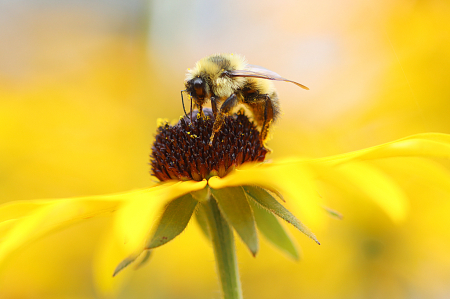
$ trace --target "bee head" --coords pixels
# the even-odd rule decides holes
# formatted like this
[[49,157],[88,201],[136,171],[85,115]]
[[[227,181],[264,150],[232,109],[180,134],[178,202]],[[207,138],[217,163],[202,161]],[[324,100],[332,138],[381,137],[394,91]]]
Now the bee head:
[[210,98],[209,91],[209,87],[205,80],[201,77],[196,77],[188,81],[186,81],[186,90],[194,99],[196,103],[204,103],[206,99]]
[[203,58],[197,62],[194,68],[188,70],[185,81],[186,92],[189,92],[196,103],[201,104],[208,101],[213,96],[219,98],[227,98],[237,90],[242,87],[245,82],[245,78],[230,76],[230,71],[244,68],[246,64],[244,58],[238,55],[228,54],[215,54],[204,58]]

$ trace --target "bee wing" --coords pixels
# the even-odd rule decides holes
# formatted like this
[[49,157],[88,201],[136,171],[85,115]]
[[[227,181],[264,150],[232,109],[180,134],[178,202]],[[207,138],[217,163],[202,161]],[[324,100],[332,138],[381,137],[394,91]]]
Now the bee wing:
[[282,81],[290,82],[304,89],[309,90],[309,88],[299,83],[282,77],[278,74],[272,71],[262,67],[261,66],[253,65],[248,64],[245,69],[241,70],[232,70],[228,72],[230,76],[235,77],[248,77],[265,79],[269,80]]

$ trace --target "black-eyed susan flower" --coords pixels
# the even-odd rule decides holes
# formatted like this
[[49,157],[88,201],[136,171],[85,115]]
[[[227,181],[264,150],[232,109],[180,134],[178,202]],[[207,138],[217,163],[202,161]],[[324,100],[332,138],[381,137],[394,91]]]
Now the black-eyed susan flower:
[[323,222],[325,201],[317,191],[317,182],[323,181],[341,188],[357,188],[373,200],[395,221],[401,221],[405,218],[408,206],[405,194],[385,173],[364,161],[370,160],[412,156],[421,157],[450,157],[450,135],[434,133],[415,135],[392,142],[350,153],[318,159],[295,158],[274,162],[264,162],[268,150],[261,145],[258,137],[259,132],[245,114],[241,113],[228,117],[211,147],[209,143],[213,122],[211,113],[207,109],[205,118],[182,119],[175,125],[164,124],[160,126],[151,153],[152,175],[159,180],[149,188],[117,194],[67,199],[11,202],[0,207],[0,261],[4,262],[16,250],[44,235],[85,219],[113,213],[115,219],[113,227],[107,232],[108,240],[103,244],[104,254],[95,262],[97,283],[103,291],[111,290],[115,275],[132,263],[139,265],[147,260],[152,250],[165,244],[180,234],[194,217],[212,243],[223,292],[225,298],[242,298],[234,244],[234,231],[254,256],[258,253],[258,230],[272,243],[294,259],[299,257],[298,251],[279,220],[287,222],[318,243],[318,239],[302,222],[316,227]]

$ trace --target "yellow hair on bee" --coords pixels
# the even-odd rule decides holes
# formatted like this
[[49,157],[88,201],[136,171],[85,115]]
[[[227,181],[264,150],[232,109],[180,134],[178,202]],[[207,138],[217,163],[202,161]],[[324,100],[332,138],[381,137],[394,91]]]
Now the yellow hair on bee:
[[224,100],[230,96],[236,90],[242,87],[246,80],[241,77],[234,77],[222,76],[223,73],[227,71],[244,69],[247,64],[245,59],[243,56],[231,54],[215,54],[204,58],[203,58],[198,61],[193,69],[188,70],[185,81],[189,81],[197,77],[204,79],[211,87],[211,92],[221,99]]
[[276,92],[275,86],[273,82],[272,81],[258,78],[247,78],[246,86],[248,85],[251,89],[256,90],[260,93],[263,94],[267,94],[269,95],[275,92]]

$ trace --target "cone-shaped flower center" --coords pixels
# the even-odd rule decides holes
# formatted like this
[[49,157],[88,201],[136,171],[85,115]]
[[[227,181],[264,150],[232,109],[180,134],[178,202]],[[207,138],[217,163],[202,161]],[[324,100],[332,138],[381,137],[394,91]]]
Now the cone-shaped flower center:
[[215,134],[214,141],[210,147],[209,142],[214,122],[214,118],[211,109],[204,109],[205,118],[197,117],[197,110],[192,113],[193,122],[188,118],[182,118],[174,127],[167,124],[158,128],[157,134],[152,148],[151,159],[151,173],[161,181],[170,180],[195,180],[199,181],[213,175],[224,176],[238,166],[246,162],[263,161],[268,150],[262,145],[259,139],[260,133],[244,113],[240,112],[226,118],[221,130]]

